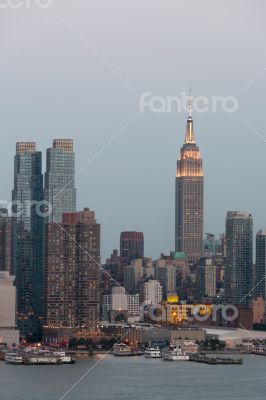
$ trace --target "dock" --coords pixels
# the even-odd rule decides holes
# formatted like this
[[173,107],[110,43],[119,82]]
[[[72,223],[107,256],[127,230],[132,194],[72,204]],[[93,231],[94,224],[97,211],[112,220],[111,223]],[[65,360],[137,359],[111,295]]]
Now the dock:
[[208,356],[204,354],[193,354],[191,355],[190,356],[190,361],[198,362],[199,363],[203,363],[211,365],[242,365],[243,363],[243,359],[241,358],[239,359],[226,357]]

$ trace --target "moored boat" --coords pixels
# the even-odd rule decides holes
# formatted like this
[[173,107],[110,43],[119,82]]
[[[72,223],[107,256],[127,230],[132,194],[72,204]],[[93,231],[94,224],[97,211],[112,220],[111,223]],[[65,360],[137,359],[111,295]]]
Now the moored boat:
[[147,358],[161,358],[162,356],[160,349],[157,347],[153,347],[149,346],[149,347],[145,349],[144,356]]
[[63,364],[74,364],[75,362],[75,358],[73,356],[67,355],[66,354],[64,351],[57,351],[53,352],[53,355],[59,358]]
[[132,355],[132,351],[130,347],[123,343],[118,343],[120,344],[116,344],[113,348],[113,352],[112,350],[113,355],[118,356],[130,356]]
[[168,349],[163,352],[162,357],[164,360],[171,361],[189,361],[190,358],[189,355],[184,352],[181,347],[174,346],[170,346]]
[[23,362],[22,354],[13,352],[14,353],[6,353],[5,356],[5,362],[8,364],[17,365],[21,365]]

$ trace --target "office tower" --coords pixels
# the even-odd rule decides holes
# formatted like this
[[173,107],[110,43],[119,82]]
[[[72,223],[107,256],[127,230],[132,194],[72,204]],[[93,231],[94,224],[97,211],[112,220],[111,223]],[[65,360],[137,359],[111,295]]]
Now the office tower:
[[159,281],[162,287],[163,291],[163,299],[166,300],[167,296],[168,293],[175,292],[176,290],[177,269],[174,265],[166,265],[165,260],[156,260],[155,275],[156,279]]
[[143,278],[144,270],[142,259],[138,259],[133,261],[130,265],[124,267],[124,280],[125,288],[127,293],[132,295],[136,293],[139,293],[141,280]]
[[200,152],[195,140],[193,129],[193,120],[191,114],[191,105],[188,118],[184,144],[181,149],[179,158],[177,162],[176,179],[175,227],[175,248],[176,252],[186,252],[189,262],[197,262],[202,255],[203,247],[203,167]]
[[265,301],[266,297],[266,283],[265,279],[266,273],[266,232],[265,230],[261,230],[257,233],[256,238],[256,270],[255,274],[256,278],[255,285],[256,285],[255,292],[256,296],[262,296]]
[[216,265],[213,265],[213,263],[212,259],[208,258],[204,258],[200,260],[199,265],[197,268],[196,282],[197,286],[197,300],[201,301],[205,298],[215,297],[216,295]]
[[7,209],[1,208],[0,211],[0,271],[7,271],[11,274],[13,274],[13,249],[14,227],[14,218],[8,216],[8,212]]
[[37,337],[40,332],[40,320],[43,314],[43,222],[43,218],[41,204],[43,197],[42,153],[36,150],[36,144],[33,142],[18,142],[16,145],[16,154],[14,160],[14,188],[12,192],[14,227],[14,273],[16,277],[18,325],[23,336]]
[[227,213],[226,224],[226,242],[227,254],[225,268],[225,301],[229,304],[240,304],[244,306],[249,306],[253,294],[249,292],[252,290],[253,260],[253,240],[252,236],[253,232],[253,222],[251,214],[238,211],[230,211]]
[[52,148],[47,149],[46,156],[45,188],[44,189],[45,199],[49,204],[52,211],[48,218],[48,222],[50,222],[54,219],[58,222],[62,222],[62,214],[65,212],[76,212],[76,200],[75,177],[75,155],[73,149],[73,139],[54,139]]
[[163,288],[158,280],[154,280],[150,279],[148,281],[143,283],[141,293],[142,291],[141,301],[146,303],[147,304],[154,305],[158,304],[162,302],[162,292]]
[[96,221],[94,212],[85,207],[84,211],[72,213],[63,213],[62,223],[60,224],[53,222],[46,224],[45,231],[45,241],[46,245],[45,254],[45,289],[46,311],[46,324],[48,327],[71,328],[75,330],[97,331],[99,318],[99,281],[100,277],[99,273],[100,263],[100,226]]
[[5,343],[9,346],[12,346],[14,343],[18,345],[19,343],[19,331],[16,325],[16,288],[14,285],[15,276],[10,275],[8,271],[1,271],[0,274],[0,331],[1,343]]
[[123,261],[127,263],[129,263],[134,259],[139,259],[144,257],[144,236],[142,232],[121,232],[120,239],[120,256]]

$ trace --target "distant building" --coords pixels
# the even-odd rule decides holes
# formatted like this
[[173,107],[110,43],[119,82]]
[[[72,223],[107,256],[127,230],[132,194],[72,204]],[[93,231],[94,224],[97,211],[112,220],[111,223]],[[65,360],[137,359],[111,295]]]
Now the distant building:
[[256,296],[261,296],[265,301],[266,297],[266,284],[265,280],[266,272],[266,230],[261,230],[257,233],[256,238],[256,269],[255,273],[256,279],[256,283],[255,281],[256,286],[255,290]]
[[139,293],[141,280],[143,276],[144,272],[143,262],[142,259],[137,259],[133,261],[132,261],[130,265],[124,267],[124,282],[126,291],[128,294],[132,294]]
[[156,279],[159,281],[162,287],[163,291],[163,299],[166,299],[167,295],[167,293],[176,291],[176,273],[177,269],[175,266],[166,264],[165,260],[160,259],[156,261],[155,274]]
[[120,239],[120,256],[126,263],[130,263],[132,260],[144,258],[144,236],[142,232],[121,232]]
[[62,214],[65,212],[76,212],[76,200],[75,177],[75,155],[73,149],[73,139],[54,139],[52,148],[47,149],[46,156],[46,162],[45,185],[44,191],[45,199],[51,206],[51,212],[48,218],[48,222],[54,221],[61,222],[62,220]]
[[156,305],[162,302],[162,287],[159,281],[150,279],[148,281],[143,283],[141,293],[141,301],[151,305]]
[[15,277],[10,275],[6,270],[5,272],[1,271],[0,274],[0,343],[4,343],[10,346],[13,344],[19,345],[19,331],[16,325],[16,288],[14,285],[14,281]]
[[215,297],[216,295],[216,265],[213,265],[212,259],[205,258],[204,260],[204,258],[200,260],[200,264],[197,268],[197,276],[196,280],[197,286],[197,300],[201,301],[205,298],[211,297]]
[[61,226],[54,222],[47,224],[46,229],[45,275],[46,322],[46,326],[50,327],[67,328],[71,328],[77,331],[97,331],[99,318],[99,277],[100,255],[100,226],[96,221],[94,213],[85,207],[84,211],[73,213],[64,213]]
[[14,187],[12,193],[13,208],[14,226],[13,249],[14,247],[14,273],[16,278],[18,323],[22,336],[26,337],[29,335],[38,339],[41,332],[41,320],[43,316],[43,306],[44,302],[43,291],[43,251],[44,219],[40,211],[42,211],[40,205],[43,199],[42,153],[36,150],[36,142],[18,142],[16,145],[16,154],[14,158]]
[[202,257],[203,249],[203,167],[200,152],[195,140],[193,129],[193,121],[191,113],[191,104],[190,111],[187,121],[185,140],[180,152],[180,156],[177,162],[176,177],[175,224],[175,252],[185,252],[188,256],[189,262],[197,262]]
[[139,316],[140,313],[139,294],[131,295],[127,294],[124,287],[113,287],[110,295],[105,295],[102,309],[103,309],[103,320],[109,320],[112,322],[118,322],[127,321],[129,317]]
[[251,302],[252,294],[249,293],[252,289],[252,278],[253,256],[253,222],[251,214],[238,211],[230,211],[227,213],[226,224],[226,239],[227,255],[225,269],[225,301],[229,304],[239,304],[243,306],[249,306]]

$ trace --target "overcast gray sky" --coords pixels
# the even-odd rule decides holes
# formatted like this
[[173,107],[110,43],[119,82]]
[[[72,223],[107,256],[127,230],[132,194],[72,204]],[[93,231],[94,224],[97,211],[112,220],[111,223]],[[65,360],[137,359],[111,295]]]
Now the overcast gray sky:
[[[0,6],[8,4],[8,8],[0,7],[0,43],[1,59],[0,88],[1,173],[0,199],[9,199],[13,182],[13,158],[16,140],[36,140],[41,151],[49,147],[54,137],[73,137],[75,142],[77,172],[137,114],[139,98],[145,91],[160,96],[176,96],[192,87],[193,96],[236,96],[250,83],[249,87],[239,98],[239,110],[234,113],[217,112],[193,113],[195,133],[204,161],[205,183],[205,232],[223,233],[226,211],[230,209],[248,210],[253,214],[255,230],[266,227],[266,144],[258,135],[266,138],[265,121],[265,85],[266,81],[265,28],[266,3],[262,0],[243,1],[181,0],[53,0],[52,5],[45,9],[38,7],[38,1],[44,5],[46,0],[27,0],[32,7],[11,8],[9,4],[18,4],[18,0],[0,0]],[[118,246],[120,230],[139,230],[145,233],[145,254],[157,258],[161,252],[168,252],[174,248],[174,191],[176,160],[184,137],[186,113],[154,113],[147,110],[135,120],[81,173],[76,182],[79,208],[88,206],[96,212],[97,219],[102,225],[102,259]],[[122,81],[124,79],[137,95],[133,93]],[[240,114],[247,122],[240,120]]]

